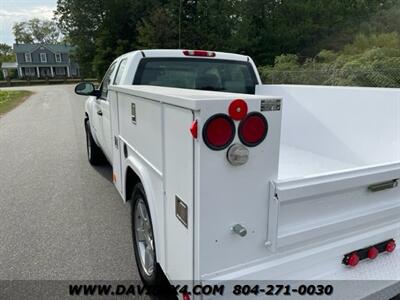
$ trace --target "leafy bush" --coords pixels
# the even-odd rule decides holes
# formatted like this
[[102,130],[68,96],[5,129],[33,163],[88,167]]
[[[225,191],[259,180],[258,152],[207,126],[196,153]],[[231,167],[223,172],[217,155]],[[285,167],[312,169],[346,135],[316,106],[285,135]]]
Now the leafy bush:
[[301,63],[298,56],[291,54],[276,57],[274,66],[266,66],[260,67],[260,73],[264,81],[270,83],[281,83],[329,85],[363,86],[386,87],[400,87],[400,35],[396,32],[391,33],[371,34],[369,35],[361,34],[356,37],[353,42],[347,45],[340,51],[336,52],[327,50],[323,50],[314,58],[308,59]]

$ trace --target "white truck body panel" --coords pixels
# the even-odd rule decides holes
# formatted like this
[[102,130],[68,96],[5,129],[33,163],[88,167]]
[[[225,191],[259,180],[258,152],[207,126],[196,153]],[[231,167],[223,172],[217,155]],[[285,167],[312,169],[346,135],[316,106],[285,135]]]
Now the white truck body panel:
[[[116,61],[127,59],[127,67],[119,84],[109,86],[110,136],[105,131],[104,136],[110,143],[115,186],[125,200],[131,195],[126,195],[127,169],[132,169],[143,183],[149,204],[156,244],[157,260],[170,280],[197,280],[206,281],[284,279],[375,279],[400,280],[399,253],[381,254],[376,260],[363,262],[355,270],[342,265],[343,256],[347,253],[391,239],[400,239],[400,191],[397,187],[377,192],[368,191],[371,185],[400,178],[400,94],[398,89],[386,89],[269,85],[257,85],[256,95],[204,91],[153,86],[131,85],[141,57],[184,57],[181,50],[147,51],[127,53]],[[208,118],[217,113],[228,113],[228,105],[236,98],[244,99],[250,112],[260,112],[267,118],[269,127],[267,138],[258,146],[249,148],[249,161],[241,166],[233,166],[226,160],[226,150],[214,151],[206,146],[200,133]],[[176,202],[178,198],[187,205],[188,215],[187,228],[176,216]],[[283,99],[282,109],[263,112],[260,107],[261,100]],[[248,233],[244,238],[232,233],[231,229],[236,223],[246,227]],[[252,62],[245,56],[216,53],[219,58]],[[190,136],[189,127],[195,119],[198,123],[198,139]],[[86,106],[89,118],[95,114],[95,100],[90,98]],[[98,123],[92,123],[97,136],[101,130]],[[241,143],[236,133],[233,143]]]
[[[213,237],[203,238],[204,256],[212,255],[208,251],[224,251],[216,255],[226,255],[226,251],[218,244],[233,240],[230,229],[232,221],[217,230],[214,222],[222,221],[221,210],[224,205],[237,206],[236,213],[241,215],[245,209],[249,209],[249,214],[260,214],[254,221],[262,223],[262,228],[266,226],[265,214],[268,203],[264,200],[269,191],[268,185],[261,185],[256,180],[249,181],[246,190],[240,187],[233,188],[231,182],[239,182],[243,172],[226,172],[227,167],[232,171],[236,171],[225,159],[225,151],[212,152],[203,144],[194,141],[188,129],[194,118],[198,120],[200,127],[210,115],[225,109],[232,99],[240,97],[247,101],[250,109],[258,108],[260,100],[269,97],[216,92],[187,90],[152,86],[114,86],[109,89],[118,94],[118,116],[120,131],[118,135],[122,143],[126,144],[133,155],[142,161],[143,168],[151,169],[156,177],[150,180],[150,185],[159,185],[161,180],[165,194],[153,195],[157,199],[165,199],[155,201],[154,212],[161,226],[155,226],[156,236],[169,236],[162,246],[162,238],[158,238],[159,248],[160,261],[165,261],[164,270],[172,279],[181,280],[193,277],[193,264],[194,258],[193,243],[198,244],[202,239],[201,235],[194,241],[193,227],[208,235],[214,230]],[[280,134],[280,112],[274,112],[269,119],[269,138],[271,142],[270,157],[274,151],[276,159],[270,160],[264,159],[264,165],[254,159],[246,168],[249,177],[255,170],[259,176],[277,176],[278,149]],[[175,216],[175,196],[180,197],[188,207],[189,212],[199,211],[189,218],[188,228],[184,227]],[[251,187],[259,196],[259,207],[249,207],[243,200]],[[215,184],[216,179],[222,176],[226,178],[224,185],[219,181],[220,189],[225,195],[223,199],[220,193],[215,194],[207,185]],[[135,104],[137,119],[136,125],[131,122],[131,103]],[[198,186],[202,191],[201,199],[208,199],[195,204],[196,193],[200,190],[193,187],[200,181]],[[265,231],[261,230],[255,238],[262,244],[265,239]],[[209,223],[201,222],[200,217],[202,209],[208,215]],[[223,166],[221,175],[215,170],[216,164]],[[217,214],[213,215],[207,212],[212,204]],[[221,260],[223,267],[228,266],[229,261]],[[231,260],[235,259],[235,252],[231,251]],[[116,178],[123,178],[124,174],[116,174]],[[209,173],[209,168],[213,168],[213,177]],[[227,214],[226,219],[237,219]],[[202,228],[210,223],[213,228]],[[193,170],[199,168],[197,177]],[[201,155],[203,164],[199,165]],[[259,252],[260,258],[265,253]],[[266,152],[264,148],[257,151]],[[201,110],[205,115],[198,114]],[[225,203],[218,204],[222,199]],[[263,167],[270,164],[270,168]],[[212,243],[205,243],[206,239]],[[256,151],[254,155],[260,155]],[[202,175],[202,169],[206,170]],[[206,108],[212,107],[211,111]]]

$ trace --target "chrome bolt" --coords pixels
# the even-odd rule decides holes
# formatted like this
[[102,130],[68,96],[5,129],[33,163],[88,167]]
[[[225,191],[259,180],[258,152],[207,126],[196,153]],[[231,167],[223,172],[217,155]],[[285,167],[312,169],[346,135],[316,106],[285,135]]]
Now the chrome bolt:
[[232,231],[236,234],[237,234],[242,237],[246,236],[247,234],[247,229],[240,224],[237,224],[232,227]]

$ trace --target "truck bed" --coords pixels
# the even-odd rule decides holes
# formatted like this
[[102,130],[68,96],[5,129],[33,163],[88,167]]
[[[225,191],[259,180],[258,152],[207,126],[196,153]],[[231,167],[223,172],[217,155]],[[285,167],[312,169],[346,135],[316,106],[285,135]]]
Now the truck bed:
[[319,174],[331,173],[332,172],[351,169],[357,167],[355,164],[327,157],[320,154],[312,153],[314,152],[283,144],[281,144],[280,149],[279,169],[278,176],[278,181],[305,177],[310,176],[315,176]]
[[[344,254],[373,245],[388,239],[398,239],[400,230],[400,188],[395,184],[400,178],[400,89],[388,89],[274,85],[264,85],[257,88],[257,94],[279,97],[283,97],[281,142],[280,142],[278,175],[272,186],[268,223],[268,245],[273,253],[281,253],[287,249],[302,251],[310,247],[325,247],[330,242],[332,246],[326,254],[319,254],[322,260],[311,254],[313,262],[319,262],[314,269],[307,266],[307,275],[303,271],[306,265],[297,260],[298,270],[295,272],[291,263],[291,274],[279,274],[279,269],[275,275],[284,277],[306,278],[343,279],[396,280],[400,279],[399,254],[385,255],[374,261],[362,263],[357,269],[348,269],[340,262]],[[394,183],[391,188],[375,191],[371,188],[382,183]]]
[[257,94],[283,97],[283,112],[278,181],[308,177],[315,177],[328,173],[340,173],[347,170],[356,170],[383,165],[400,163],[400,89],[392,89],[340,87],[295,86],[285,85],[264,85],[257,88]]
[[[400,179],[400,106],[399,91],[392,89],[370,89],[278,86],[262,86],[258,88],[258,95],[248,95],[143,86],[120,86],[111,88],[118,93],[118,98],[123,128],[132,132],[130,102],[127,96],[135,99],[137,111],[150,112],[150,107],[160,103],[172,108],[191,110],[199,121],[200,129],[206,117],[217,112],[225,112],[229,102],[236,98],[243,98],[248,102],[250,111],[260,110],[260,101],[270,98],[283,98],[282,111],[265,113],[270,125],[268,135],[262,147],[251,148],[249,162],[242,168],[236,168],[237,172],[226,172],[226,152],[213,152],[206,148],[200,139],[194,144],[202,155],[202,168],[214,171],[212,177],[206,171],[197,183],[204,194],[194,202],[198,210],[211,208],[216,214],[208,213],[207,222],[199,223],[202,229],[197,237],[202,255],[216,257],[210,264],[202,264],[199,270],[200,278],[207,280],[244,279],[330,279],[358,278],[358,270],[354,272],[342,264],[344,254],[392,239],[398,239],[400,230],[400,188],[396,187],[378,192],[370,192],[369,187],[375,184]],[[152,162],[158,176],[162,175],[161,147],[154,147],[154,142],[143,135],[140,145],[135,141],[130,142],[139,153],[146,144],[151,151],[145,159]],[[245,240],[238,239],[227,229],[234,220],[247,220],[247,226],[255,229]],[[238,195],[246,189],[232,189],[231,182],[247,179],[243,171],[249,171],[258,179],[245,181],[252,193],[251,201],[240,201]],[[398,266],[398,254],[391,256],[385,253],[376,260],[363,262],[360,267],[368,266],[386,270],[383,265]],[[369,279],[400,279],[400,268],[395,268],[390,274],[371,271]],[[189,137],[187,129],[193,118],[190,112],[180,128],[183,137]],[[217,183],[223,194],[207,193],[215,178],[225,178]],[[150,122],[140,124],[154,127],[153,133],[158,136],[161,125],[154,126],[156,118]],[[176,248],[176,244],[171,243],[171,249]],[[176,221],[175,215],[171,215],[171,220]],[[123,131],[122,136],[131,136]],[[166,121],[175,119],[167,116]],[[210,234],[201,235],[202,231]]]

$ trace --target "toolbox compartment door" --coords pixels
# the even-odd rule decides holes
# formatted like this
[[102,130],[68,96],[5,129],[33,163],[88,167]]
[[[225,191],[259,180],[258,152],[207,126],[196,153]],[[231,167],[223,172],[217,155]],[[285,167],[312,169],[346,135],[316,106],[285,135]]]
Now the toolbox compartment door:
[[170,280],[187,280],[193,277],[193,216],[194,202],[193,204],[194,168],[193,139],[188,129],[193,121],[193,114],[191,110],[167,104],[162,104],[164,122],[163,130],[164,160],[165,208],[166,254],[166,272]]

